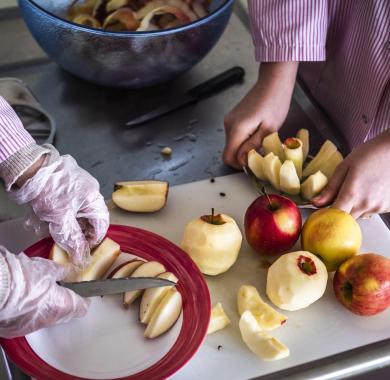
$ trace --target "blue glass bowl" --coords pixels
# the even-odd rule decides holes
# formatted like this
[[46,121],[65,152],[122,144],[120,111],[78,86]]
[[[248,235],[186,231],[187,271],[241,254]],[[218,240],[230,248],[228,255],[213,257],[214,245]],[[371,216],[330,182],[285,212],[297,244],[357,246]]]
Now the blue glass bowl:
[[193,66],[206,56],[219,39],[226,27],[230,17],[234,0],[213,0],[211,4],[211,13],[203,18],[180,27],[167,30],[142,32],[110,32],[75,24],[65,19],[66,11],[73,0],[18,0],[24,20],[34,37],[45,52],[64,69],[81,78],[97,84],[114,87],[139,88],[146,87],[170,80]]

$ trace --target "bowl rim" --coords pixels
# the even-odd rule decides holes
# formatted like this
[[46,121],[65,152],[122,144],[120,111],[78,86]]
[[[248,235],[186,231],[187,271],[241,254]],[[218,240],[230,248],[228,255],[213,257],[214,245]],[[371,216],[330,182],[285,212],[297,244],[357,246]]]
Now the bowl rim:
[[230,7],[235,0],[225,0],[224,3],[212,12],[205,16],[196,20],[178,27],[168,29],[147,31],[109,31],[78,24],[60,17],[47,10],[35,2],[35,0],[18,0],[18,2],[25,2],[36,8],[50,17],[64,24],[68,24],[75,28],[80,30],[102,35],[107,36],[123,37],[134,36],[146,37],[152,35],[159,36],[171,34],[184,31],[202,25],[221,14],[226,8]]

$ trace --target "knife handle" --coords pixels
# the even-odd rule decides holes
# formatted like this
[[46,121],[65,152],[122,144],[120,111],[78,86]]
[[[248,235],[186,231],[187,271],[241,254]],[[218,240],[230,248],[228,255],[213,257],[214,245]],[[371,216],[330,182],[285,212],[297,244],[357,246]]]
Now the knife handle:
[[244,69],[242,67],[236,66],[212,78],[193,88],[188,91],[188,94],[197,98],[197,99],[201,99],[212,95],[226,88],[238,83],[242,83],[245,73]]

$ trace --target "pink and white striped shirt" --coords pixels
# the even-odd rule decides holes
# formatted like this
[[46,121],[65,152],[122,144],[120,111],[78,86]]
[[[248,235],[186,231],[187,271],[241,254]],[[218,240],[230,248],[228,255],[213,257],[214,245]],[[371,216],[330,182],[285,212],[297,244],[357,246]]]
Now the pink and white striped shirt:
[[4,98],[0,96],[0,164],[22,148],[35,143],[34,139],[31,136],[24,128],[19,118],[10,105],[6,102]]
[[351,148],[378,135],[390,127],[390,0],[248,0],[252,34],[255,46],[256,59],[261,62],[288,61],[300,61],[299,74],[312,94],[332,120],[340,129]]

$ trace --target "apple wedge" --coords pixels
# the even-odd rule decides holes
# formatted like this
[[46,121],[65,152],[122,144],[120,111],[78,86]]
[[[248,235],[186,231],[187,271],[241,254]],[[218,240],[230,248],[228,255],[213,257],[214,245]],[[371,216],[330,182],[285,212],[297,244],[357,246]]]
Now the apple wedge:
[[142,213],[155,212],[161,209],[165,206],[167,199],[169,187],[169,183],[164,181],[158,181],[151,180],[147,181],[136,181],[120,182],[116,183],[112,197],[114,204],[123,210]]
[[101,279],[115,261],[121,252],[120,249],[120,245],[115,242],[109,238],[105,238],[101,244],[92,251],[91,256],[91,261],[87,268],[81,273],[79,277],[79,281],[88,281]]
[[327,140],[322,146],[318,153],[317,154],[313,159],[312,161],[308,163],[308,164],[303,171],[303,177],[307,177],[317,172],[324,163],[329,160],[332,155],[337,151],[337,148],[331,141]]
[[294,163],[290,160],[285,160],[280,169],[280,189],[285,193],[295,195],[299,194],[300,190],[300,180],[296,171]]
[[71,264],[69,257],[66,251],[64,250],[56,244],[53,244],[49,254],[49,259],[60,265],[67,265]]
[[224,310],[221,303],[218,303],[212,307],[211,315],[208,329],[207,334],[211,334],[224,328],[231,323],[230,319],[229,319]]
[[267,154],[264,158],[264,166],[263,164],[264,173],[267,179],[272,185],[275,189],[280,190],[280,174],[281,162],[278,156],[277,157],[273,152]]
[[[166,271],[165,267],[157,261],[149,261],[141,265],[132,273],[131,277],[155,277]],[[136,291],[131,291],[124,293],[124,297],[123,302],[125,307],[127,307],[137,299],[141,294],[143,290],[134,290]]]
[[328,181],[327,177],[320,171],[315,172],[317,173],[311,175],[302,183],[301,188],[301,193],[302,197],[308,200],[310,200],[319,194],[324,189],[328,182]]
[[303,156],[303,145],[301,141],[297,138],[292,137],[287,139],[286,138],[284,145],[284,151],[285,159],[287,160],[291,160],[293,163],[296,169],[299,178],[300,180],[302,176]]
[[136,259],[132,259],[132,260],[127,261],[113,269],[109,275],[108,274],[107,278],[123,278],[130,277],[135,270],[140,266],[146,262],[141,260]]
[[262,331],[251,311],[247,310],[242,315],[239,322],[239,327],[243,341],[253,353],[254,353],[260,358],[264,360],[278,360],[289,356],[289,349],[282,343],[264,331]]
[[272,330],[277,328],[284,324],[287,320],[286,316],[280,313],[263,301],[259,294],[257,290],[254,286],[246,285],[242,285],[239,289],[237,296],[237,303],[239,314],[242,315],[247,310],[251,311],[257,322],[262,330]]
[[169,330],[176,322],[180,315],[182,310],[182,299],[181,294],[174,288],[170,288],[154,311],[143,335],[147,338],[155,338]]
[[254,149],[252,149],[248,154],[248,166],[249,168],[258,179],[262,180],[266,180],[266,177],[263,170],[263,164],[264,158]]
[[[166,294],[173,286],[165,286],[167,287],[162,287],[146,289],[143,294],[141,301],[139,315],[140,322],[145,324],[149,323],[152,315]],[[177,283],[178,281],[177,277],[173,273],[169,272],[165,272],[157,276],[157,278],[165,279]]]
[[309,131],[306,129],[300,129],[297,133],[296,137],[301,140],[302,144],[303,156],[303,162],[305,161],[308,155],[310,146],[309,143]]
[[284,156],[283,147],[281,141],[277,132],[273,132],[265,137],[263,140],[262,145],[265,155],[267,155],[272,152],[273,153],[282,161],[284,160]]
[[343,157],[341,153],[337,151],[332,154],[328,160],[324,162],[320,165],[319,170],[330,180],[339,164],[343,161]]

